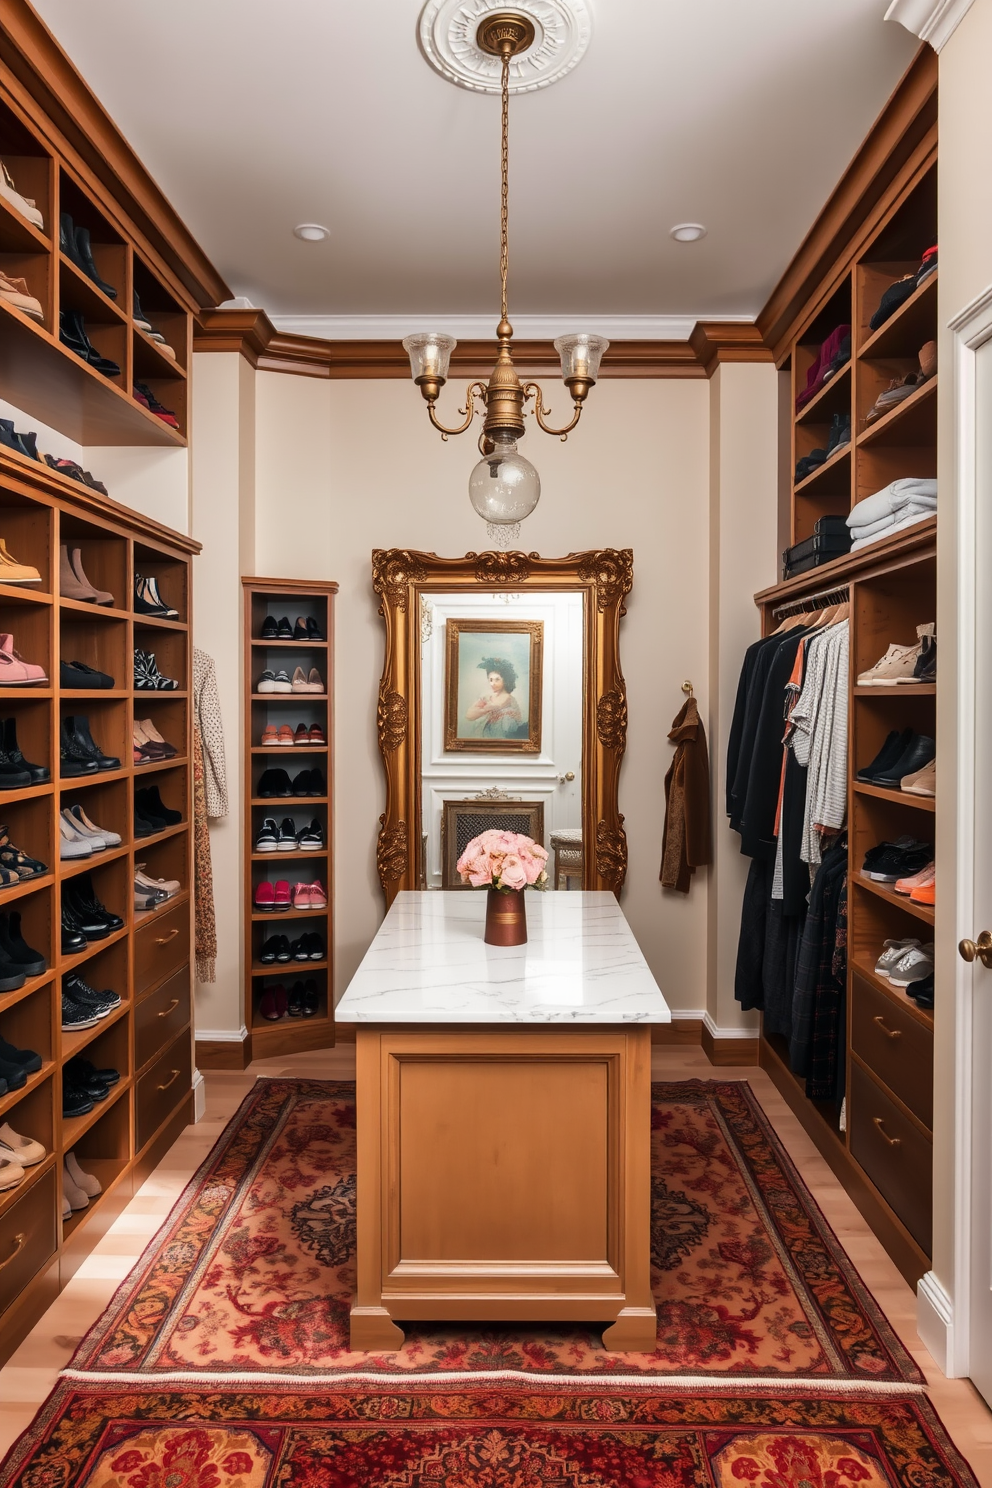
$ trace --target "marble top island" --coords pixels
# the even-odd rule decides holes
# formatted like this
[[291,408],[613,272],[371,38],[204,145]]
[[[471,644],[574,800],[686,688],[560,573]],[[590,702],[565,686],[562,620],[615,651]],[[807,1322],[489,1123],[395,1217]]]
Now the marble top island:
[[408,891],[398,894],[335,1012],[336,1020],[358,1024],[545,1024],[576,1025],[660,1024],[672,1021],[670,1011],[613,893],[569,890],[527,893],[528,943],[518,947],[493,947],[483,941],[487,897],[484,891]]

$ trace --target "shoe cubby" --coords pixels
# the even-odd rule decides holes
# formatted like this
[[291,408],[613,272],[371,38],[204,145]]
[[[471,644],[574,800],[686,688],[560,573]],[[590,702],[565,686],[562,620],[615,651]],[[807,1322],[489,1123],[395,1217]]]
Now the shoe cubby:
[[[121,1004],[102,1018],[92,1027],[62,1031],[60,1015],[60,1060],[63,1065],[70,1059],[81,1055],[100,1067],[111,1066],[119,1069],[124,1080],[128,1073],[131,999],[128,995],[128,947],[126,939],[118,939],[107,945],[94,944],[92,955],[68,958],[62,968],[58,988],[61,1008],[61,978],[73,972],[95,991],[111,990],[121,995]],[[113,1051],[115,1057],[104,1057],[108,1050]]]
[[5,499],[0,516],[0,538],[10,558],[18,564],[37,568],[41,582],[3,584],[4,563],[0,563],[0,590],[3,594],[3,606],[13,603],[18,606],[50,602],[54,589],[53,546],[53,522],[51,510],[26,500],[18,500],[9,492],[9,498]]
[[[178,427],[177,433],[184,442],[187,432],[187,389],[185,377],[165,375],[165,367],[153,375],[147,376],[136,375],[136,380],[149,390],[158,404],[175,417]],[[148,416],[167,429],[171,426],[153,412],[148,412]],[[158,359],[160,363],[164,360],[160,355]]]
[[[176,767],[176,762],[184,759],[187,736],[187,726],[190,704],[188,699],[169,692],[138,691],[133,694],[133,715],[135,724],[149,721],[166,742],[178,750],[175,758],[147,763],[135,763],[136,776],[158,772]],[[130,745],[133,753],[133,737]]]
[[[328,822],[328,794],[332,777],[333,607],[337,585],[285,580],[243,579],[244,595],[245,744],[248,754],[244,819],[252,834],[245,874],[246,975],[244,1015],[255,1057],[275,1056],[334,1044],[331,966],[333,878]],[[262,1018],[258,1005],[265,985],[281,982],[289,988],[311,976],[318,981],[320,1001],[316,1017],[282,1018],[274,1023]],[[253,900],[258,883],[282,879],[290,883],[320,881],[330,902],[324,910],[257,911]],[[324,827],[325,845],[320,851],[255,854],[254,842],[265,818],[272,817],[278,826],[288,816],[300,832],[316,817]],[[301,962],[262,967],[258,959],[263,942],[272,935],[284,933],[291,942],[305,933],[318,933],[326,950],[319,963]],[[316,666],[326,689],[321,693],[255,693],[262,671],[284,669],[291,678],[297,665],[307,674]],[[290,787],[303,772],[319,771],[323,781],[319,795],[260,796],[261,781],[267,770],[285,770]],[[262,732],[267,725],[295,727],[319,725],[326,736],[324,745],[262,745]],[[266,619],[291,623],[311,616],[321,631],[321,640],[290,640],[261,636]]]
[[[303,1029],[318,1023],[326,1023],[328,1016],[327,989],[327,970],[308,971],[302,963],[291,963],[280,970],[285,974],[254,975],[252,979],[252,1031]],[[298,982],[306,986],[307,982],[314,982],[318,999],[316,1013],[308,1015],[291,1014],[288,1009],[289,999]],[[277,1018],[265,1016],[262,1009],[266,992],[277,992],[281,986],[286,996],[286,1009]]]
[[[161,550],[150,545],[135,543],[133,554],[135,580],[139,576],[155,580],[159,596],[164,604],[178,611],[178,618],[170,620],[138,615],[135,623],[151,628],[183,626],[188,622],[188,565],[178,561]],[[134,597],[133,592],[127,604],[133,609]]]
[[0,631],[11,634],[14,652],[26,662],[44,668],[45,680],[5,686],[0,673],[0,712],[5,711],[5,700],[52,687],[53,669],[51,614],[50,606],[34,603],[27,599],[4,597],[0,602]]
[[[934,162],[903,195],[901,200],[860,257],[855,270],[858,287],[858,345],[864,348],[886,334],[905,316],[911,326],[916,310],[913,300],[907,301],[875,331],[868,323],[877,310],[884,292],[894,283],[919,269],[924,252],[937,244],[937,170]],[[934,336],[931,329],[929,335],[923,335],[912,352],[918,351],[920,344]],[[935,288],[937,275],[933,273],[924,283]],[[921,329],[927,330],[927,322],[922,322]]]
[[46,1155],[41,1161],[26,1168],[24,1179],[14,1188],[0,1192],[0,1259],[3,1253],[5,1232],[4,1217],[8,1210],[40,1180],[51,1173],[54,1160],[53,1153],[56,1127],[54,1105],[55,1085],[54,1067],[39,1084],[18,1093],[21,1097],[0,1119],[0,1125],[8,1123],[18,1135],[40,1143],[45,1147]]
[[34,244],[33,248],[11,251],[0,250],[0,270],[10,279],[23,280],[27,295],[34,298],[41,306],[42,319],[27,309],[16,306],[8,299],[1,297],[5,309],[21,317],[28,326],[40,325],[51,333],[53,325],[53,308],[51,266],[51,255],[47,250],[38,251],[39,246]]
[[177,897],[184,895],[190,889],[187,874],[188,846],[184,832],[176,832],[171,836],[144,843],[139,841],[135,845],[134,859],[136,868],[143,864],[143,871],[151,878],[178,882],[180,886],[176,894],[159,908],[175,903]]
[[60,723],[70,726],[68,720],[73,720],[73,726],[88,727],[90,735],[105,757],[118,759],[121,765],[80,776],[63,776],[63,784],[71,780],[74,788],[96,781],[126,767],[134,752],[128,727],[129,719],[129,705],[126,700],[117,698],[100,698],[92,693],[82,698],[68,690],[60,698]]
[[9,789],[0,789],[0,815],[6,802],[26,796],[34,796],[51,792],[51,783],[56,764],[51,723],[51,698],[32,696],[32,690],[27,690],[16,696],[11,688],[6,695],[0,695],[0,727],[4,732],[4,739],[9,738],[19,747],[26,762],[48,769],[48,779]]
[[[59,794],[58,811],[79,805],[92,823],[120,836],[122,848],[126,848],[131,841],[133,829],[132,813],[129,808],[127,780],[119,779],[105,782],[96,777],[84,791],[78,790],[72,782],[65,782]],[[109,854],[119,852],[121,847],[111,847],[94,853],[89,859],[65,860],[66,868],[72,867],[77,861],[84,865],[97,865]]]
[[135,619],[133,627],[134,648],[153,654],[159,673],[178,682],[178,689],[154,689],[138,687],[131,656],[131,679],[129,683],[135,693],[135,706],[138,710],[146,699],[167,698],[175,691],[186,692],[190,679],[186,676],[187,646],[185,633],[182,629],[168,630],[162,627],[146,626],[141,619]]
[[[100,1201],[128,1169],[130,1161],[131,1137],[128,1087],[119,1085],[113,1088],[105,1101],[96,1105],[88,1115],[65,1122],[67,1127],[75,1127],[72,1145],[64,1150],[74,1152],[80,1167],[87,1174],[99,1180],[102,1190],[101,1194],[89,1200],[86,1207],[72,1211],[71,1217],[62,1221],[63,1244],[76,1231],[100,1211]],[[60,1196],[63,1177],[60,1173]]]
[[79,609],[62,609],[60,620],[60,660],[66,663],[80,663],[113,678],[113,688],[64,688],[64,696],[98,700],[111,692],[129,692],[133,662],[128,639],[128,627],[126,621],[86,613]]
[[0,907],[0,913],[19,913],[21,935],[27,944],[45,958],[47,967],[45,971],[27,979],[23,988],[11,993],[0,994],[0,1016],[4,1007],[22,999],[53,978],[58,943],[55,937],[54,895],[51,886],[36,889]]
[[[101,279],[117,291],[115,298],[103,294],[92,279],[87,280],[103,301],[115,307],[123,317],[127,318],[129,311],[128,291],[129,287],[129,249],[122,236],[94,203],[90,195],[80,187],[72,176],[64,169],[60,172],[59,199],[60,225],[62,214],[69,214],[75,228],[83,227],[89,232],[93,262]],[[66,260],[64,251],[61,255]]]
[[[58,851],[53,839],[54,828],[50,797],[37,796],[19,800],[6,800],[0,794],[0,836],[5,828],[10,845],[46,865],[46,876],[52,872],[52,866],[57,859]],[[37,881],[28,878],[21,881],[24,884]],[[4,896],[4,890],[0,895],[0,901]]]
[[52,1011],[52,983],[50,979],[16,1002],[5,1003],[0,1000],[0,1038],[22,1051],[32,1051],[42,1058],[41,1070],[28,1074],[25,1084],[0,1096],[0,1124],[9,1119],[16,1129],[16,1123],[9,1113],[31,1091],[41,1086],[52,1072],[57,1058],[56,1045],[54,1041]]
[[[148,338],[147,333],[135,328],[136,337],[154,351],[157,361],[148,365],[158,369],[160,376],[181,376],[189,369],[190,331],[189,318],[183,307],[147,266],[136,252],[133,258],[134,289],[146,318],[154,331],[162,335],[175,354],[174,360],[165,353],[155,350],[156,343]],[[142,380],[147,380],[138,372]]]
[[113,610],[127,610],[130,582],[128,541],[97,525],[69,516],[62,516],[60,523],[59,542],[71,552],[76,548],[80,549],[83,572],[93,588],[113,595],[113,605],[106,606],[87,601],[64,601],[108,620],[113,618],[109,612]]
[[179,811],[184,814],[181,822],[167,825],[161,833],[153,833],[146,836],[134,836],[135,853],[139,855],[145,844],[157,840],[159,836],[177,834],[188,827],[189,778],[188,767],[183,765],[171,765],[166,768],[155,770],[149,779],[143,779],[141,767],[135,767],[134,792],[134,804],[135,814],[141,811],[142,801],[141,793],[147,790],[159,792],[157,802],[153,797],[152,810],[159,803],[170,811]]
[[28,126],[18,112],[5,101],[0,101],[0,157],[13,180],[15,188],[22,197],[33,201],[44,219],[41,229],[32,223],[4,197],[0,196],[0,253],[33,251],[50,245],[53,216],[53,165],[50,153]]

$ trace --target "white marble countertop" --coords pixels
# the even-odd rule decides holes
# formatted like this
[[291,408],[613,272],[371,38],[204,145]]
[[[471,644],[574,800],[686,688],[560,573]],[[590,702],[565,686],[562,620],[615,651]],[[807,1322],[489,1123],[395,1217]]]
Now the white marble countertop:
[[529,1023],[590,1024],[665,1023],[671,1021],[670,1011],[616,900],[612,893],[580,891],[527,892],[528,942],[515,948],[487,946],[483,939],[487,894],[480,891],[400,892],[335,1011],[338,1021],[360,1023]]

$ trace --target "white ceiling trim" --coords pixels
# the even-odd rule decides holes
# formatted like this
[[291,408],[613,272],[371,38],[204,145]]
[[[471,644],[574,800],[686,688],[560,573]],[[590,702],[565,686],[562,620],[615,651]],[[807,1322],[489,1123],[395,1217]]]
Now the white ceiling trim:
[[[418,330],[438,330],[465,340],[495,340],[496,317],[491,314],[454,316],[439,314],[341,316],[337,315],[269,315],[273,325],[281,332],[333,340],[397,340]],[[719,314],[695,316],[549,316],[522,314],[511,317],[517,339],[547,339],[581,330],[613,340],[664,340],[687,341],[699,319],[751,324],[754,317]]]
[[892,0],[885,13],[885,20],[896,21],[923,41],[928,42],[938,54],[957,28],[972,5],[973,0]]

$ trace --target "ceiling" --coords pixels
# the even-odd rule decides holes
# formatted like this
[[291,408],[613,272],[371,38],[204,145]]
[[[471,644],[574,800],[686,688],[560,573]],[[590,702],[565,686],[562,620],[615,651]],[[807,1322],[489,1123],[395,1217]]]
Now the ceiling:
[[[173,0],[165,7],[123,0],[33,0],[37,9],[236,294],[280,317],[335,317],[291,322],[320,334],[397,334],[433,321],[467,332],[474,316],[494,322],[498,305],[498,98],[470,93],[442,80],[423,60],[416,41],[420,0]],[[884,0],[593,0],[595,30],[585,59],[555,86],[511,100],[510,305],[518,332],[611,323],[633,334],[680,334],[697,317],[754,317],[914,54],[916,38],[883,18]],[[702,221],[709,232],[697,245],[675,244],[668,228],[683,221]],[[332,235],[322,244],[302,244],[291,232],[299,222],[322,222]]]

